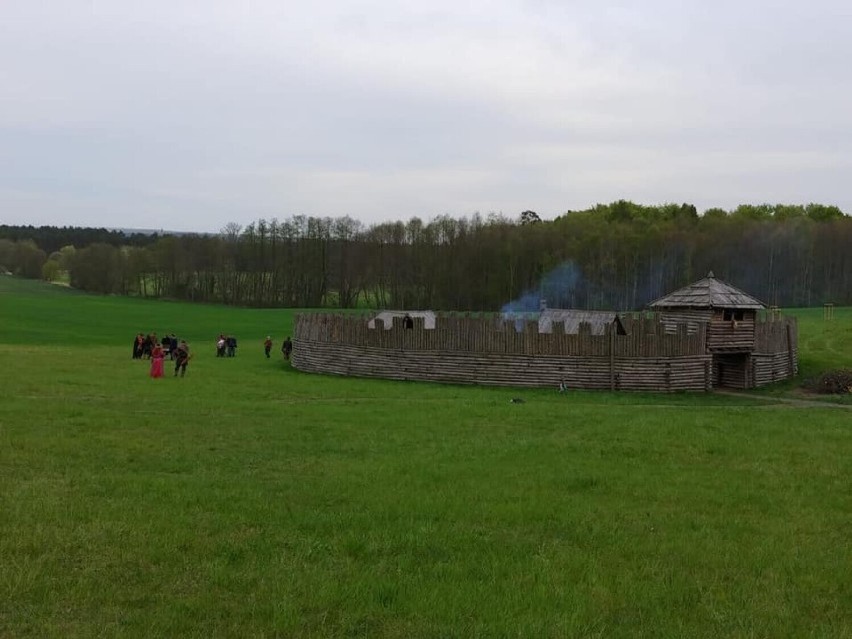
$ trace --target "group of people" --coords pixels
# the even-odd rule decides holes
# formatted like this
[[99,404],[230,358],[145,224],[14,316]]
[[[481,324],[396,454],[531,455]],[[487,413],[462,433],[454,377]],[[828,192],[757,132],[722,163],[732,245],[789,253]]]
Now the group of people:
[[184,377],[191,356],[189,346],[185,340],[179,340],[172,334],[158,341],[155,332],[145,336],[140,333],[134,342],[133,359],[149,359],[151,363],[149,375],[154,379],[164,377],[164,363],[167,356],[174,363],[174,376]]
[[223,334],[220,334],[217,340],[216,347],[216,357],[234,357],[237,346],[237,339],[233,336],[227,336]]
[[[133,343],[133,359],[148,359],[151,363],[149,376],[156,379],[165,376],[164,370],[166,357],[174,362],[174,376],[185,376],[187,367],[191,357],[189,346],[185,340],[178,340],[173,333],[158,340],[156,333],[145,334],[140,333],[135,336]],[[234,357],[237,346],[237,338],[220,334],[217,340],[217,357]],[[289,360],[293,350],[293,343],[289,335],[281,344],[281,351],[284,358]],[[267,336],[264,342],[264,350],[266,358],[270,358],[273,342],[271,336]]]
[[133,344],[132,355],[133,359],[151,359],[156,346],[160,346],[164,353],[164,355],[174,359],[173,353],[178,347],[180,342],[174,334],[164,336],[162,340],[158,340],[156,332],[152,332],[147,335],[139,333],[134,337]]
[[[228,336],[224,334],[220,334],[217,339],[216,348],[216,353],[217,357],[234,357],[237,346],[237,339],[232,336]],[[289,360],[291,354],[293,349],[292,339],[288,336],[282,344],[281,351],[285,359]],[[268,335],[263,343],[264,347],[264,352],[267,359],[271,357],[271,352],[273,345],[272,337]]]

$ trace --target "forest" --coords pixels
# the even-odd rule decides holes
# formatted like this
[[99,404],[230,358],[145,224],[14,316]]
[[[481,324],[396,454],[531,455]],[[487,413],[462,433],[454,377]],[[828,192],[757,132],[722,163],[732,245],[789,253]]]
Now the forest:
[[623,310],[637,310],[656,298],[710,272],[773,306],[852,305],[852,218],[833,205],[742,205],[731,211],[715,208],[700,213],[690,204],[642,205],[623,200],[543,220],[531,210],[512,218],[497,214],[455,218],[448,216],[367,225],[349,217],[323,218],[298,215],[282,220],[258,220],[244,227],[231,222],[217,234],[132,234],[96,229],[0,226],[0,270],[27,277],[66,281],[74,287],[91,292],[259,307],[352,308],[356,307],[480,311],[536,309],[542,297],[551,307]]

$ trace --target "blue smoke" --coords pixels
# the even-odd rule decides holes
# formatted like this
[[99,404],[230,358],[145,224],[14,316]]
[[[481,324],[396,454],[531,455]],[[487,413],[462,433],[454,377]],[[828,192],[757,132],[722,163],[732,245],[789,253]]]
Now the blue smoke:
[[522,331],[525,320],[536,318],[541,308],[541,301],[544,300],[549,308],[576,308],[577,295],[578,289],[582,281],[582,274],[579,268],[572,262],[565,262],[546,274],[542,279],[537,289],[525,291],[520,297],[505,304],[501,309],[504,320],[514,320],[515,331]]
[[534,293],[530,292],[504,305],[501,310],[502,313],[537,313],[540,309],[540,302],[541,298],[538,292]]
[[577,298],[576,294],[582,279],[582,274],[580,270],[574,263],[569,261],[558,266],[543,277],[537,289],[525,291],[520,297],[505,304],[501,309],[501,313],[539,313],[541,300],[545,300],[549,308],[575,308]]

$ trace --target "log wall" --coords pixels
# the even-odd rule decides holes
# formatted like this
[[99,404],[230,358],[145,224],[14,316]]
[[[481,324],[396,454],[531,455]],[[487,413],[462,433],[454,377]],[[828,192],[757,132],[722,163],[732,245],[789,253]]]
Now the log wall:
[[624,321],[627,335],[618,335],[610,324],[602,335],[592,335],[589,324],[580,324],[578,333],[565,334],[564,323],[553,321],[551,333],[539,333],[537,320],[504,320],[497,318],[466,315],[440,315],[435,318],[436,329],[424,329],[422,319],[414,318],[414,329],[404,329],[400,318],[395,318],[389,330],[377,319],[374,328],[369,328],[365,317],[351,314],[321,314],[300,314],[296,317],[294,338],[308,341],[391,349],[564,356],[603,357],[611,354],[617,357],[675,357],[705,354],[705,331],[703,325],[691,334],[684,325],[675,333],[666,332],[662,323],[652,318],[635,318]]
[[679,324],[686,324],[689,332],[696,332],[701,324],[705,324],[709,323],[713,315],[712,309],[685,309],[664,309],[659,313],[659,317],[665,328],[666,332],[677,332]]
[[751,356],[751,378],[754,386],[762,386],[793,377],[798,374],[798,336],[797,323],[795,317],[778,317],[774,318],[770,316],[767,320],[757,322],[755,326],[755,344],[754,351]]
[[723,311],[716,311],[712,317],[708,326],[707,346],[710,351],[727,351],[748,352],[754,349],[755,333],[755,311],[745,311],[743,319],[735,321],[731,320],[723,320]]
[[297,369],[310,372],[395,379],[490,385],[556,387],[562,380],[570,388],[655,391],[710,390],[717,385],[745,388],[767,384],[794,376],[798,371],[796,322],[794,318],[772,318],[748,322],[753,349],[739,354],[713,353],[708,344],[713,325],[698,322],[678,323],[640,316],[624,319],[628,335],[619,335],[609,326],[603,335],[593,335],[589,324],[581,324],[578,333],[566,334],[562,322],[553,322],[552,333],[539,333],[536,319],[505,321],[499,317],[467,315],[437,315],[435,329],[425,329],[422,319],[415,318],[415,329],[404,329],[399,317],[387,328],[378,320],[374,329],[367,326],[368,316],[335,314],[299,314],[296,319],[292,362]]
[[409,351],[298,340],[294,341],[293,366],[302,371],[362,377],[520,387],[548,387],[556,389],[562,380],[569,388],[646,391],[710,390],[710,356],[698,355],[674,358],[633,357],[614,360],[612,366],[608,357],[553,356],[441,351]]
[[355,315],[325,314],[297,315],[294,336],[293,366],[303,371],[368,377],[491,385],[557,387],[562,380],[570,388],[656,391],[711,390],[711,357],[705,351],[705,333],[703,325],[691,334],[685,325],[670,334],[658,320],[638,318],[626,322],[627,335],[619,335],[610,327],[601,335],[592,335],[589,324],[581,324],[578,334],[565,334],[562,322],[553,322],[551,333],[539,333],[537,321],[504,321],[500,318],[450,315],[436,317],[436,328],[427,330],[415,319],[415,329],[406,330],[396,318],[389,330],[379,321],[373,329],[367,327],[367,318]]

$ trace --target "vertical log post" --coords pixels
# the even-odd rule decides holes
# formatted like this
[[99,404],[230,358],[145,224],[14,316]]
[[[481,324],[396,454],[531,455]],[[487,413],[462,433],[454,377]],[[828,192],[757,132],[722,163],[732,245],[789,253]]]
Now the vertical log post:
[[786,325],[786,338],[788,354],[788,365],[789,377],[792,378],[795,372],[794,361],[794,357],[792,341],[792,328],[789,322]]
[[614,326],[610,325],[608,329],[609,331],[609,364],[610,386],[610,390],[615,390],[615,372],[614,368],[615,354],[615,333]]

